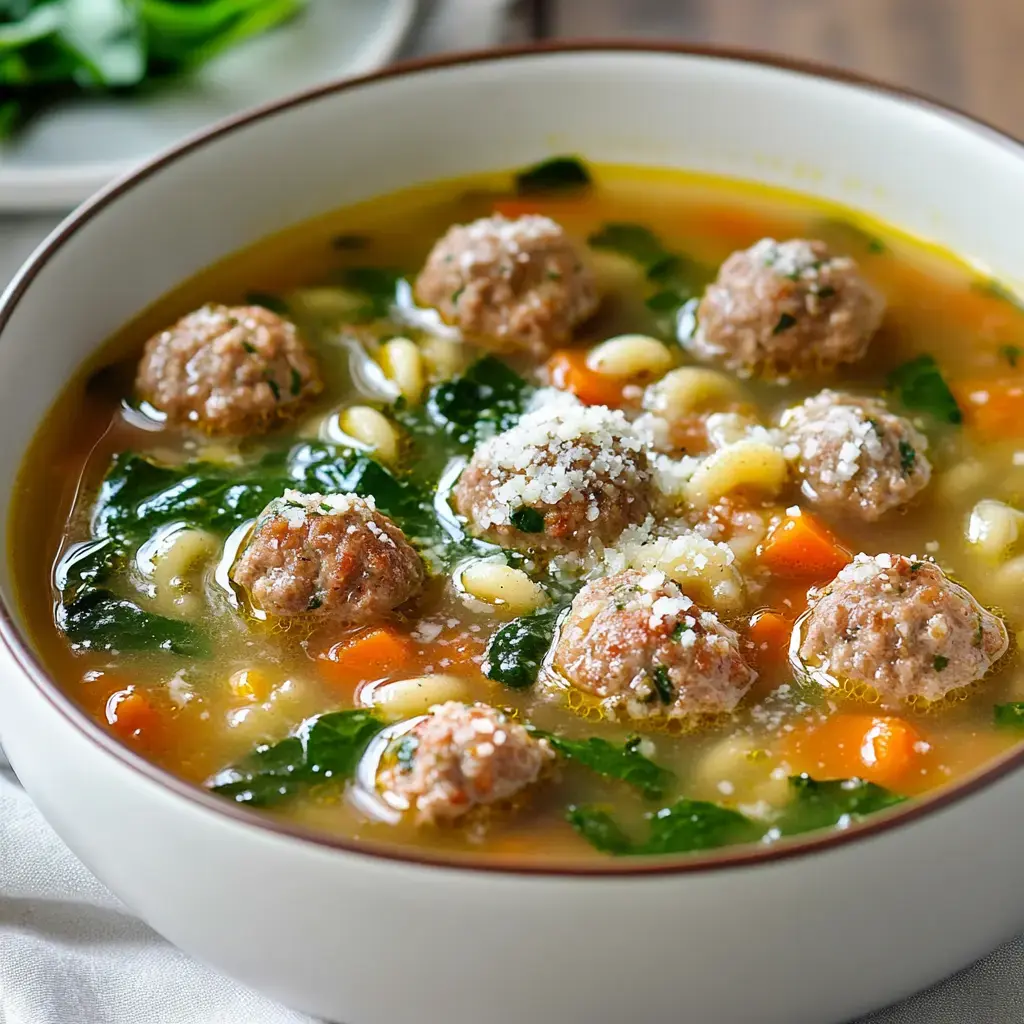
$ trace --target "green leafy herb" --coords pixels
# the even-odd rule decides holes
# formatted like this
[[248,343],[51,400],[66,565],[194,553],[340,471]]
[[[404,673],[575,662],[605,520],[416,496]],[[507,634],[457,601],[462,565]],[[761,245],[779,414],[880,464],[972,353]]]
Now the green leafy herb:
[[901,439],[898,444],[898,448],[900,456],[901,469],[904,474],[908,474],[912,472],[916,462],[917,454],[915,448],[909,442]]
[[793,835],[834,826],[847,821],[856,821],[868,815],[902,803],[905,798],[877,785],[855,778],[842,780],[816,781],[805,774],[792,777],[788,780],[795,797],[783,813],[777,826],[782,835]]
[[258,306],[283,316],[287,316],[289,312],[288,304],[279,296],[268,293],[260,292],[250,292],[245,295],[245,300],[248,305]]
[[430,423],[466,452],[481,441],[516,424],[536,389],[495,356],[485,356],[470,366],[462,375],[436,385],[430,390],[425,403],[426,414]]
[[649,799],[660,799],[675,780],[675,774],[650,760],[640,752],[641,737],[631,737],[621,747],[599,737],[591,737],[581,740],[558,736],[529,726],[530,730],[535,736],[545,738],[557,752],[606,778],[622,781],[638,789]]
[[517,194],[528,195],[579,190],[590,185],[592,180],[589,172],[582,161],[576,157],[555,157],[533,166],[517,174],[515,180]]
[[162,79],[188,72],[246,39],[266,32],[302,11],[306,0],[131,0],[0,0],[0,138],[10,134],[28,119],[58,99],[81,93],[137,92]]
[[940,421],[959,425],[964,417],[935,360],[931,355],[924,354],[898,367],[889,374],[888,381],[889,387],[895,391],[905,408],[930,414]]
[[685,798],[648,816],[649,832],[647,838],[639,842],[631,840],[606,811],[591,807],[570,807],[566,818],[580,835],[598,849],[616,855],[661,855],[692,852],[745,842],[752,842],[760,837],[762,830],[758,825],[739,812],[708,802]]
[[543,513],[530,507],[522,507],[513,511],[509,517],[512,526],[525,533],[540,533],[544,531],[545,521]]
[[268,372],[265,378],[267,384],[271,391],[276,402],[281,401],[281,394],[280,387],[274,377]]
[[1016,368],[1021,356],[1024,355],[1024,348],[1016,345],[1009,345],[1004,345],[999,348],[999,354],[1008,362],[1011,367]]
[[670,635],[671,640],[678,642],[681,640],[684,633],[691,630],[693,628],[687,625],[682,619],[675,624]]
[[664,666],[659,664],[654,667],[651,673],[651,677],[655,691],[658,697],[663,704],[670,704],[673,700],[675,696],[675,690],[668,673],[668,669]]
[[648,228],[638,224],[622,222],[612,222],[606,224],[588,238],[588,244],[593,248],[611,251],[634,260],[645,268],[648,272],[673,258],[673,254],[665,249],[658,237]]
[[1011,702],[994,706],[994,716],[995,724],[1001,727],[1024,728],[1024,702]]
[[933,659],[933,667],[936,672],[941,672],[948,666],[949,662],[948,656],[936,655]]
[[783,311],[772,331],[773,335],[777,335],[793,327],[797,322],[796,317]]
[[396,301],[396,293],[399,283],[403,277],[402,273],[392,269],[375,267],[356,267],[345,270],[341,276],[341,283],[344,287],[363,294],[366,299],[366,306],[361,315],[364,320],[382,319],[389,316]]
[[353,775],[369,742],[386,726],[368,710],[348,710],[321,715],[304,723],[294,735],[272,745],[262,745],[240,763],[217,774],[207,784],[211,790],[236,802],[253,806],[267,806],[285,800],[311,785],[329,780],[344,781]]
[[513,689],[526,689],[535,682],[541,664],[551,644],[558,618],[564,608],[555,606],[514,619],[500,628],[493,636],[487,647],[483,671],[487,677]]
[[290,394],[294,397],[300,394],[302,387],[302,378],[300,373],[296,368],[292,367],[290,373]]

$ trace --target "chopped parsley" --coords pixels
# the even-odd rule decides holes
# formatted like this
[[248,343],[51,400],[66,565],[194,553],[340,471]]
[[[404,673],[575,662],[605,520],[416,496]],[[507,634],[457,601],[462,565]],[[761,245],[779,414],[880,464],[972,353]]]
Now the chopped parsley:
[[950,388],[943,377],[936,361],[931,355],[923,354],[893,370],[888,377],[888,384],[906,408],[930,414],[940,421],[955,424],[962,423],[963,415]]
[[1024,702],[1017,701],[994,706],[994,720],[996,725],[1001,727],[1024,728]]
[[680,620],[675,624],[669,638],[675,642],[680,641],[684,633],[692,630],[692,627],[686,624],[684,620]]
[[522,507],[513,511],[510,515],[510,521],[512,526],[525,533],[543,533],[545,526],[544,515],[538,510],[527,507]]
[[780,316],[772,331],[773,335],[777,335],[793,327],[797,322],[796,317],[784,311]]
[[322,607],[323,601],[322,594],[316,593],[311,597],[307,606],[307,610],[311,611],[316,610]]
[[250,292],[244,297],[247,304],[261,307],[282,316],[288,314],[288,306],[282,298],[273,294],[261,292]]
[[269,372],[265,378],[266,382],[272,393],[275,401],[279,402],[281,399],[281,393],[279,385],[272,375]]
[[406,733],[399,741],[394,749],[395,760],[400,770],[407,772],[411,770],[413,761],[420,742],[418,737],[411,733]]
[[910,474],[913,470],[916,463],[917,454],[915,449],[908,441],[900,439],[898,446],[900,457],[901,470],[906,475]]
[[249,354],[257,355],[257,348],[251,343],[247,341],[242,341],[242,346],[243,350]]
[[299,370],[294,367],[292,367],[290,371],[290,394],[294,397],[300,394],[302,387],[302,378]]
[[949,658],[942,655],[936,655],[933,660],[933,667],[936,672],[941,672],[949,665]]

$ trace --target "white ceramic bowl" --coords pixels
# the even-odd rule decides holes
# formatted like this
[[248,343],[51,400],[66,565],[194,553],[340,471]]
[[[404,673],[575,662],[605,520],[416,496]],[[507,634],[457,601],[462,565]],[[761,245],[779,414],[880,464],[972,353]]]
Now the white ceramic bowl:
[[[94,873],[155,928],[187,951],[297,1008],[349,1024],[606,1021],[814,1024],[843,1020],[920,988],[973,959],[1024,926],[1018,855],[1024,848],[1024,755],[1014,755],[956,789],[858,830],[767,851],[742,851],[653,870],[619,861],[596,873],[508,872],[427,864],[409,856],[382,856],[321,840],[263,821],[153,769],[86,720],[48,678],[22,632],[7,565],[1,568],[3,661],[0,677],[0,733],[12,764],[49,821]],[[552,153],[577,152],[597,161],[684,167],[782,184],[852,204],[968,255],[1011,281],[1024,280],[1024,148],[961,115],[876,86],[746,57],[657,47],[611,45],[452,58],[330,86],[231,122],[191,141],[107,190],[58,229],[8,291],[0,315],[0,484],[8,494],[28,440],[72,371],[107,335],[186,276],[263,236],[334,207],[422,181],[530,163]]]

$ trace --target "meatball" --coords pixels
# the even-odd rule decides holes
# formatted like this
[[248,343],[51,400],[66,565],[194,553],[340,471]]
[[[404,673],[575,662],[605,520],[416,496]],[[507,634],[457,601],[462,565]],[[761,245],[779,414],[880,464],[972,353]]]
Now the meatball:
[[526,787],[536,782],[555,756],[549,742],[533,737],[524,726],[509,719],[504,713],[485,704],[450,701],[436,706],[397,742],[393,763],[379,774],[378,784],[387,799],[409,809],[421,825],[454,821],[475,808],[509,800]]
[[685,718],[733,711],[757,676],[742,658],[738,635],[710,612],[703,611],[660,571],[645,572],[629,569],[587,584],[573,600],[569,614],[560,627],[552,658],[552,668],[575,688],[599,698],[612,715],[640,719],[654,717]]
[[232,581],[246,590],[255,607],[272,617],[285,618],[307,616],[343,626],[377,621],[415,596],[423,586],[424,572],[420,559],[401,531],[390,519],[376,511],[373,499],[352,494],[305,494],[291,490],[270,503],[259,517],[244,550],[231,571]]
[[292,324],[261,306],[232,307],[208,305],[194,311],[148,341],[137,371],[136,388],[139,396],[165,415],[169,424],[191,425],[213,434],[246,434],[261,431],[297,413],[322,387],[318,366]]
[[529,215],[510,220],[498,215],[453,227],[436,243],[416,281],[414,294],[420,303],[435,307],[444,319],[483,344],[500,349],[524,349],[539,359],[571,337],[574,328],[595,313],[599,301],[593,276],[560,225],[544,216]]
[[829,371],[841,364],[861,360],[882,319],[884,299],[861,275],[852,258],[832,256],[824,242],[795,239],[779,243],[767,237],[748,249],[735,252],[721,265],[716,281],[707,288],[698,308],[698,326],[690,346],[700,358],[716,359],[740,375],[788,378]]
[[484,442],[477,449],[452,492],[457,511],[468,520],[472,532],[505,546],[563,551],[584,549],[592,537],[606,543],[616,540],[626,526],[642,522],[649,512],[652,486],[645,444],[620,412],[598,406],[565,406],[526,414],[515,427]]
[[860,555],[829,584],[814,601],[794,637],[799,667],[823,685],[857,688],[866,683],[886,702],[933,702],[982,678],[1008,649],[1008,635],[1003,621],[980,606],[967,590],[948,579],[935,563],[895,554]]
[[780,424],[787,438],[782,451],[800,478],[802,491],[810,501],[827,511],[851,515],[866,521],[877,520],[881,515],[908,502],[928,485],[932,469],[926,454],[927,440],[908,420],[889,412],[883,401],[826,390],[784,413]]

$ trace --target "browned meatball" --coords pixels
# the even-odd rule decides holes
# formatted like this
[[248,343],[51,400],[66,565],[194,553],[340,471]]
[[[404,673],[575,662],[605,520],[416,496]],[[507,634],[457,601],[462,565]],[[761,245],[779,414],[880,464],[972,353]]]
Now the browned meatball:
[[583,549],[593,537],[605,543],[615,540],[626,526],[644,521],[650,508],[651,477],[644,443],[620,412],[597,406],[575,406],[526,414],[515,427],[480,444],[452,493],[457,511],[468,519],[471,531],[505,546],[559,551]]
[[1008,635],[1003,621],[980,606],[967,590],[948,579],[935,563],[895,554],[860,555],[837,575],[814,602],[795,636],[799,667],[823,685],[849,688],[869,684],[885,702],[938,701],[951,691],[980,680],[1008,649]]
[[210,433],[245,434],[265,430],[278,421],[292,416],[322,388],[318,367],[293,324],[259,306],[233,307],[207,304],[147,341],[137,372],[136,387],[138,394],[175,425],[191,425]]
[[477,807],[505,802],[538,780],[546,766],[554,760],[554,753],[546,740],[534,738],[523,726],[511,720],[502,712],[483,703],[466,704],[452,701],[431,708],[431,712],[396,742],[390,765],[379,774],[378,784],[389,803],[409,809],[419,824],[435,824],[453,821]]
[[657,717],[684,718],[732,711],[749,689],[757,674],[743,660],[737,634],[710,612],[703,611],[660,571],[645,572],[629,569],[587,584],[577,595],[559,632],[552,660],[555,671],[576,688],[601,699],[611,714],[636,719]]
[[824,242],[798,239],[780,242],[766,237],[749,249],[732,253],[721,267],[716,281],[707,288],[698,309],[698,327],[690,346],[699,357],[717,360],[740,375],[786,378],[830,371],[840,364],[861,360],[883,317],[884,299],[861,275],[852,258],[832,256]]
[[469,337],[499,349],[524,349],[539,358],[570,338],[575,327],[591,316],[599,305],[595,282],[580,253],[557,223],[544,216],[528,215],[510,220],[499,215],[453,227],[436,243],[416,281],[414,294],[420,303],[435,307],[446,321],[459,327]]
[[801,479],[801,490],[813,503],[830,512],[850,515],[871,522],[890,510],[906,504],[928,485],[932,468],[926,455],[927,439],[906,419],[891,413],[880,399],[854,396],[826,390],[784,413],[780,424],[787,437],[783,452]]
[[230,573],[233,581],[247,591],[254,606],[270,616],[284,618],[309,616],[339,624],[359,624],[378,620],[419,593],[425,574],[419,557],[396,524],[376,510],[373,499],[349,494],[305,494],[291,490],[269,504],[258,519],[246,547]]

